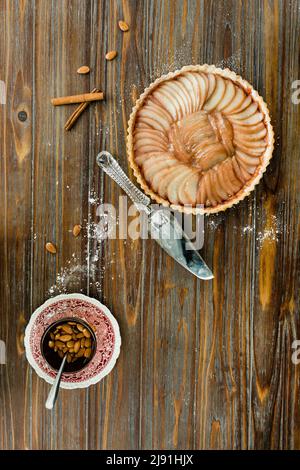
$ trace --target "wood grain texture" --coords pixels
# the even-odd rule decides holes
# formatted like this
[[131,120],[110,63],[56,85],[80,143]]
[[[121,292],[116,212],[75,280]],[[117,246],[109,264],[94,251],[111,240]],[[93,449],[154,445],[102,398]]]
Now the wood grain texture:
[[[299,208],[300,153],[297,139],[300,129],[300,106],[292,103],[292,83],[300,78],[299,62],[300,2],[296,0],[221,0],[143,0],[63,0],[59,2],[24,0],[0,0],[0,77],[7,89],[6,104],[0,104],[0,202],[2,223],[0,227],[0,338],[7,344],[7,364],[0,367],[0,449],[300,449],[300,367],[291,362],[293,339],[300,339],[299,298],[300,239]],[[211,282],[198,281],[177,265],[153,241],[113,240],[97,244],[90,227],[97,219],[95,198],[118,205],[121,192],[116,185],[103,176],[95,164],[96,153],[104,148],[116,155],[123,168],[130,174],[125,148],[127,122],[133,103],[145,87],[161,74],[191,63],[211,63],[232,69],[251,82],[268,103],[276,136],[274,156],[263,180],[249,198],[224,213],[206,218],[203,256],[212,267],[216,278]],[[122,338],[121,355],[113,372],[99,384],[85,391],[63,391],[54,413],[46,412],[44,404],[49,387],[32,372],[24,356],[23,338],[24,328],[33,310],[55,292],[65,272],[69,276],[64,282],[67,292],[83,292],[105,302],[119,321]],[[70,132],[63,131],[64,123],[76,105],[54,109],[49,102],[51,97],[81,93],[99,87],[105,94],[105,101],[90,105]],[[57,244],[58,251],[55,257],[44,250],[47,240]],[[72,236],[72,226],[80,222],[84,228],[78,239]],[[121,18],[131,26],[127,33],[121,32],[117,24]],[[110,62],[104,59],[108,50],[118,50],[118,57]],[[92,71],[87,75],[77,75],[80,65],[88,65]],[[27,121],[19,121],[18,111],[27,111]]]

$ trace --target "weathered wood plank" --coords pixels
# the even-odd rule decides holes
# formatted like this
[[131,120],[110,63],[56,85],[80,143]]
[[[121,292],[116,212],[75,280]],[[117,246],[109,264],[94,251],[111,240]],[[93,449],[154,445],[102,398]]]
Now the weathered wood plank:
[[263,33],[262,42],[264,49],[264,67],[262,71],[266,99],[270,106],[277,142],[271,167],[264,177],[264,184],[257,189],[256,220],[256,228],[255,265],[253,271],[254,300],[253,305],[253,365],[252,385],[253,447],[258,448],[274,448],[278,449],[294,448],[299,439],[299,393],[297,398],[289,393],[292,386],[296,391],[299,386],[299,371],[291,361],[293,340],[299,338],[300,332],[299,305],[299,270],[297,273],[297,257],[299,257],[299,220],[300,198],[295,186],[300,176],[299,158],[300,153],[295,144],[296,135],[300,128],[300,106],[292,103],[292,83],[299,74],[299,41],[294,41],[300,34],[300,15],[298,2],[292,2],[287,13],[285,3],[273,2],[264,2],[262,10]]
[[[196,315],[195,313],[198,285],[195,279],[165,254],[154,241],[147,241],[146,246],[146,265],[143,296],[142,347],[141,408],[141,447],[162,449],[179,448],[194,448],[195,419],[194,412],[196,371],[195,364],[197,349]],[[136,22],[136,36],[141,37],[142,43],[136,49],[140,73],[133,82],[139,93],[161,74],[192,61],[191,54],[192,30],[188,27],[188,16],[193,10],[193,5],[185,2],[141,2],[135,18],[144,18],[143,24]],[[135,57],[133,53],[128,56],[128,70],[133,69]],[[168,37],[168,48],[164,46]],[[183,37],[181,27],[185,32]]]
[[[141,325],[143,282],[143,246],[141,241],[106,240],[102,245],[102,255],[97,268],[97,280],[93,279],[93,273],[90,274],[90,294],[97,296],[109,307],[119,322],[123,344],[118,365],[109,377],[90,391],[89,417],[89,448],[133,449],[139,447],[139,422],[140,416],[139,403],[140,397]],[[129,48],[135,33],[132,27],[133,12],[129,2],[102,2],[94,1],[92,5],[92,13],[91,38],[94,76],[99,79],[107,97],[91,124],[90,169],[90,187],[94,188],[104,203],[112,203],[119,210],[119,197],[123,192],[107,177],[103,177],[95,163],[96,154],[102,149],[107,149],[116,157],[125,169],[127,164],[126,158],[125,139],[128,115],[131,106],[128,90],[135,72],[128,67]],[[118,26],[119,19],[125,19],[130,25],[130,30],[127,34],[121,32]],[[118,50],[118,57],[111,62],[105,61],[105,53],[110,50]],[[90,256],[92,260],[100,248],[95,241],[91,247]],[[90,217],[96,222],[95,207],[90,207]],[[94,425],[95,409],[97,412],[96,425]],[[100,273],[102,269],[104,274],[101,280]],[[96,283],[101,281],[100,288]]]
[[[35,3],[35,98],[34,135],[35,155],[33,181],[34,188],[33,199],[33,224],[36,237],[34,242],[32,271],[33,281],[33,307],[35,308],[51,295],[58,293],[65,288],[67,292],[87,292],[86,238],[84,233],[77,238],[72,235],[73,224],[84,223],[88,213],[88,179],[89,111],[80,119],[73,130],[69,132],[64,131],[64,123],[77,105],[55,108],[50,103],[50,98],[90,90],[90,77],[76,74],[78,66],[89,64],[90,58],[90,10],[85,2],[77,1],[50,2],[44,1]],[[85,448],[87,444],[87,436],[85,432],[88,397],[87,391],[62,392],[57,407],[52,414],[45,410],[44,403],[49,386],[32,374],[32,447],[36,449],[41,448],[67,448],[74,449]],[[53,256],[45,251],[45,243],[49,240],[57,244],[57,255]],[[64,270],[63,278],[50,294],[48,289],[57,285],[56,277]],[[92,103],[91,110],[96,106]]]
[[[5,449],[16,448],[22,449],[30,446],[30,436],[25,433],[25,424],[30,417],[30,401],[29,368],[24,356],[23,338],[24,326],[28,320],[31,307],[31,273],[29,268],[31,260],[31,175],[33,150],[32,145],[32,111],[33,69],[27,65],[33,62],[33,52],[31,47],[33,34],[33,7],[31,2],[23,2],[19,9],[18,2],[0,1],[0,12],[1,45],[0,50],[1,67],[0,78],[6,85],[6,105],[0,104],[0,167],[1,173],[0,196],[1,215],[0,234],[0,268],[1,272],[0,293],[0,337],[6,344],[6,365],[0,365],[0,387],[1,391],[0,410],[0,447]],[[24,122],[17,117],[21,111],[26,112],[27,118]]]

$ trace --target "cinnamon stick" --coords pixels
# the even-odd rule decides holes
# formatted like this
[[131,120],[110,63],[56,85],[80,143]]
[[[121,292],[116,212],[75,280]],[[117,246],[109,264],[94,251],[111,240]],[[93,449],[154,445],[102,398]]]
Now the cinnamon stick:
[[71,104],[87,102],[103,100],[104,96],[103,92],[100,92],[96,93],[86,93],[78,95],[67,96],[63,97],[53,98],[52,97],[51,102],[54,106],[58,106],[67,104]]
[[[83,112],[89,105],[90,102],[83,102],[78,106],[70,116],[66,122],[64,128],[67,131],[71,130],[71,129],[74,125],[80,116]],[[90,92],[93,93],[99,93],[100,90],[96,88],[95,88]]]

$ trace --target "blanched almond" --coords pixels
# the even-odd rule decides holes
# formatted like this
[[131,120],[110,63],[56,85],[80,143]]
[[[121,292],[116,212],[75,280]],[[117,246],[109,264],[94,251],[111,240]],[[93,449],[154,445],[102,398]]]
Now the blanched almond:
[[121,20],[118,23],[120,29],[124,32],[128,31],[129,30],[129,26],[128,25],[125,21]]
[[107,60],[113,60],[117,55],[117,51],[113,50],[111,51],[110,51],[105,55],[107,56],[105,56]]

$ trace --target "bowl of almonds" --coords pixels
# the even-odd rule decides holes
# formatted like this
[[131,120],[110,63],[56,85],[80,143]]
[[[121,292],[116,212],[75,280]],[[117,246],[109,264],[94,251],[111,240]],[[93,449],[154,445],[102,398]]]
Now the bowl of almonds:
[[97,300],[81,294],[62,294],[47,300],[44,304],[37,308],[31,317],[25,331],[25,350],[27,359],[38,375],[49,383],[53,383],[62,360],[65,355],[67,356],[60,387],[70,389],[87,387],[100,381],[113,369],[120,352],[121,338],[118,323],[107,307]]
[[78,371],[84,368],[92,358],[96,350],[96,338],[93,329],[87,323],[80,319],[70,317],[63,320],[59,320],[48,327],[43,336],[41,342],[41,350],[44,357],[48,364],[56,370],[60,367],[61,361],[66,354],[67,357],[64,369],[65,373]]

